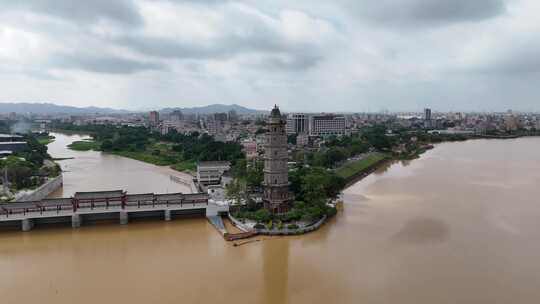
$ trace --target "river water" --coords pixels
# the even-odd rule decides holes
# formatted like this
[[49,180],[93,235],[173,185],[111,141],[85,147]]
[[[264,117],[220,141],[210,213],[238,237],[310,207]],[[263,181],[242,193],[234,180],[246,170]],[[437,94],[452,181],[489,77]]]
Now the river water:
[[168,222],[144,222],[125,225],[101,225],[73,230],[69,228],[37,229],[29,233],[12,232],[0,234],[0,303],[7,303],[277,303],[475,303],[538,303],[540,299],[540,165],[540,137],[512,140],[483,140],[441,144],[417,160],[389,165],[346,190],[344,209],[318,232],[298,237],[260,237],[260,241],[237,247],[225,242],[205,219],[187,219]]
[[170,175],[180,175],[182,174],[167,167],[160,167],[127,158],[95,151],[75,151],[67,149],[67,145],[75,141],[79,141],[89,136],[75,134],[69,135],[58,133],[52,133],[56,138],[54,142],[48,145],[49,154],[55,158],[74,158],[59,161],[64,173],[64,187],[54,193],[50,197],[68,197],[79,191],[125,190],[131,193],[170,193],[177,192],[190,193],[189,187],[170,181]]

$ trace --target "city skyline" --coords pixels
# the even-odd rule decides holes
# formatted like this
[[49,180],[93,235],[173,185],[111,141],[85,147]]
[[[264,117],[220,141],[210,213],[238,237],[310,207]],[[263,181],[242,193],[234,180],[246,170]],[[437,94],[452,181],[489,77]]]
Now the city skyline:
[[[268,114],[270,111],[263,109],[251,108],[236,104],[213,104],[190,107],[170,106],[172,107],[149,107],[131,110],[123,108],[102,107],[88,106],[72,106],[49,102],[4,102],[0,101],[0,113],[5,115],[12,114],[55,115],[59,114],[94,115],[118,115],[141,114],[152,114],[152,112],[165,113],[171,113],[176,112],[201,115],[209,115],[225,113],[232,111],[242,115],[261,115]],[[391,110],[385,109],[370,111],[333,111],[324,109],[320,111],[311,110],[291,111],[283,107],[283,114],[317,115],[334,114],[352,115],[355,114],[373,114],[396,115],[417,115],[419,118],[425,116],[425,110],[429,110],[436,114],[449,114],[453,113],[476,114],[506,114],[510,113],[519,114],[523,114],[527,113],[534,114],[540,113],[540,110],[518,110],[511,108],[496,110],[477,110],[444,110],[428,108],[422,108],[407,110]]]
[[540,106],[535,85],[539,81],[540,66],[536,55],[540,49],[539,22],[534,14],[540,5],[532,0],[509,1],[495,0],[464,1],[387,0],[375,6],[368,1],[341,0],[330,3],[307,1],[223,1],[95,1],[90,5],[68,1],[29,1],[0,1],[3,7],[0,17],[0,78],[4,84],[0,96],[0,102],[28,102],[45,100],[64,105],[109,107],[132,110],[143,110],[216,104],[236,104],[257,109],[267,109],[277,102],[287,112],[340,112],[419,111],[427,106],[438,111],[538,111]]

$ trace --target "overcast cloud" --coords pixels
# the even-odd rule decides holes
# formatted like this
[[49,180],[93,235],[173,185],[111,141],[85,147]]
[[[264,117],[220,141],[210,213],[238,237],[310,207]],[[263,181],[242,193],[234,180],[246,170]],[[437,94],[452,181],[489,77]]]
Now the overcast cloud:
[[0,101],[46,101],[75,106],[102,106],[131,109],[145,109],[178,106],[182,107],[221,103],[235,103],[254,108],[267,109],[277,102],[287,111],[342,111],[419,110],[428,106],[441,111],[540,110],[540,19],[535,15],[540,9],[540,2],[533,0],[350,0],[321,1],[305,0],[290,1],[284,0],[195,1],[183,0],[104,0],[82,1],[60,0],[0,0]]

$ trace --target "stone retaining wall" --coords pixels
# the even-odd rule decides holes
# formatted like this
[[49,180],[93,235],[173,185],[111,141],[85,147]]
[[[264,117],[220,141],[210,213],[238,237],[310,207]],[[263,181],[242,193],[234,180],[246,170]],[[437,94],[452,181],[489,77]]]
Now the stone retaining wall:
[[296,235],[303,234],[314,231],[320,228],[327,220],[327,216],[325,216],[315,223],[311,225],[305,227],[301,227],[297,229],[291,229],[285,228],[280,230],[256,229],[251,228],[242,223],[238,219],[234,218],[229,212],[228,216],[232,223],[240,229],[244,231],[255,231],[259,234],[266,235]]
[[170,179],[175,182],[186,186],[189,187],[192,193],[197,193],[199,192],[197,187],[194,182],[192,177],[190,176],[185,176],[187,177],[175,175],[170,175]]
[[38,188],[28,193],[22,195],[16,199],[17,202],[26,201],[39,201],[45,198],[50,194],[63,186],[63,177],[61,173],[60,175],[54,178],[50,179]]

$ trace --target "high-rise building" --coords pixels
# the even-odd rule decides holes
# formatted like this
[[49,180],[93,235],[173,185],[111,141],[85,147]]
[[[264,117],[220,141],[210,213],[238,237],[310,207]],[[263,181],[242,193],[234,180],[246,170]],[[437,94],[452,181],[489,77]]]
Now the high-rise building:
[[344,135],[346,131],[346,118],[342,115],[325,114],[321,115],[316,115],[311,117],[310,124],[310,134],[316,136]]
[[238,120],[238,115],[236,111],[234,110],[230,110],[228,113],[228,117],[229,121],[233,121],[233,122]]
[[183,113],[179,110],[174,110],[170,115],[170,120],[174,122],[177,122],[183,120]]
[[289,114],[287,118],[287,134],[299,134],[308,133],[309,131],[309,116],[305,114],[301,113],[296,113],[292,114]]
[[427,129],[429,129],[433,127],[432,116],[432,112],[430,108],[425,108],[424,111],[424,127]]
[[149,120],[150,126],[154,126],[154,127],[158,125],[159,123],[159,112],[155,111],[151,111],[149,114]]
[[268,132],[265,134],[264,177],[264,194],[263,199],[265,208],[273,213],[285,213],[289,208],[289,204],[291,197],[289,192],[288,171],[288,155],[287,146],[286,123],[281,114],[277,104],[272,111],[267,123]]
[[228,114],[226,113],[214,113],[214,120],[217,121],[224,122],[228,120]]
[[433,120],[432,119],[432,112],[430,108],[426,108],[424,111],[424,120],[429,121]]
[[213,120],[209,120],[206,122],[206,126],[209,134],[214,136],[222,132],[223,127],[221,121]]

